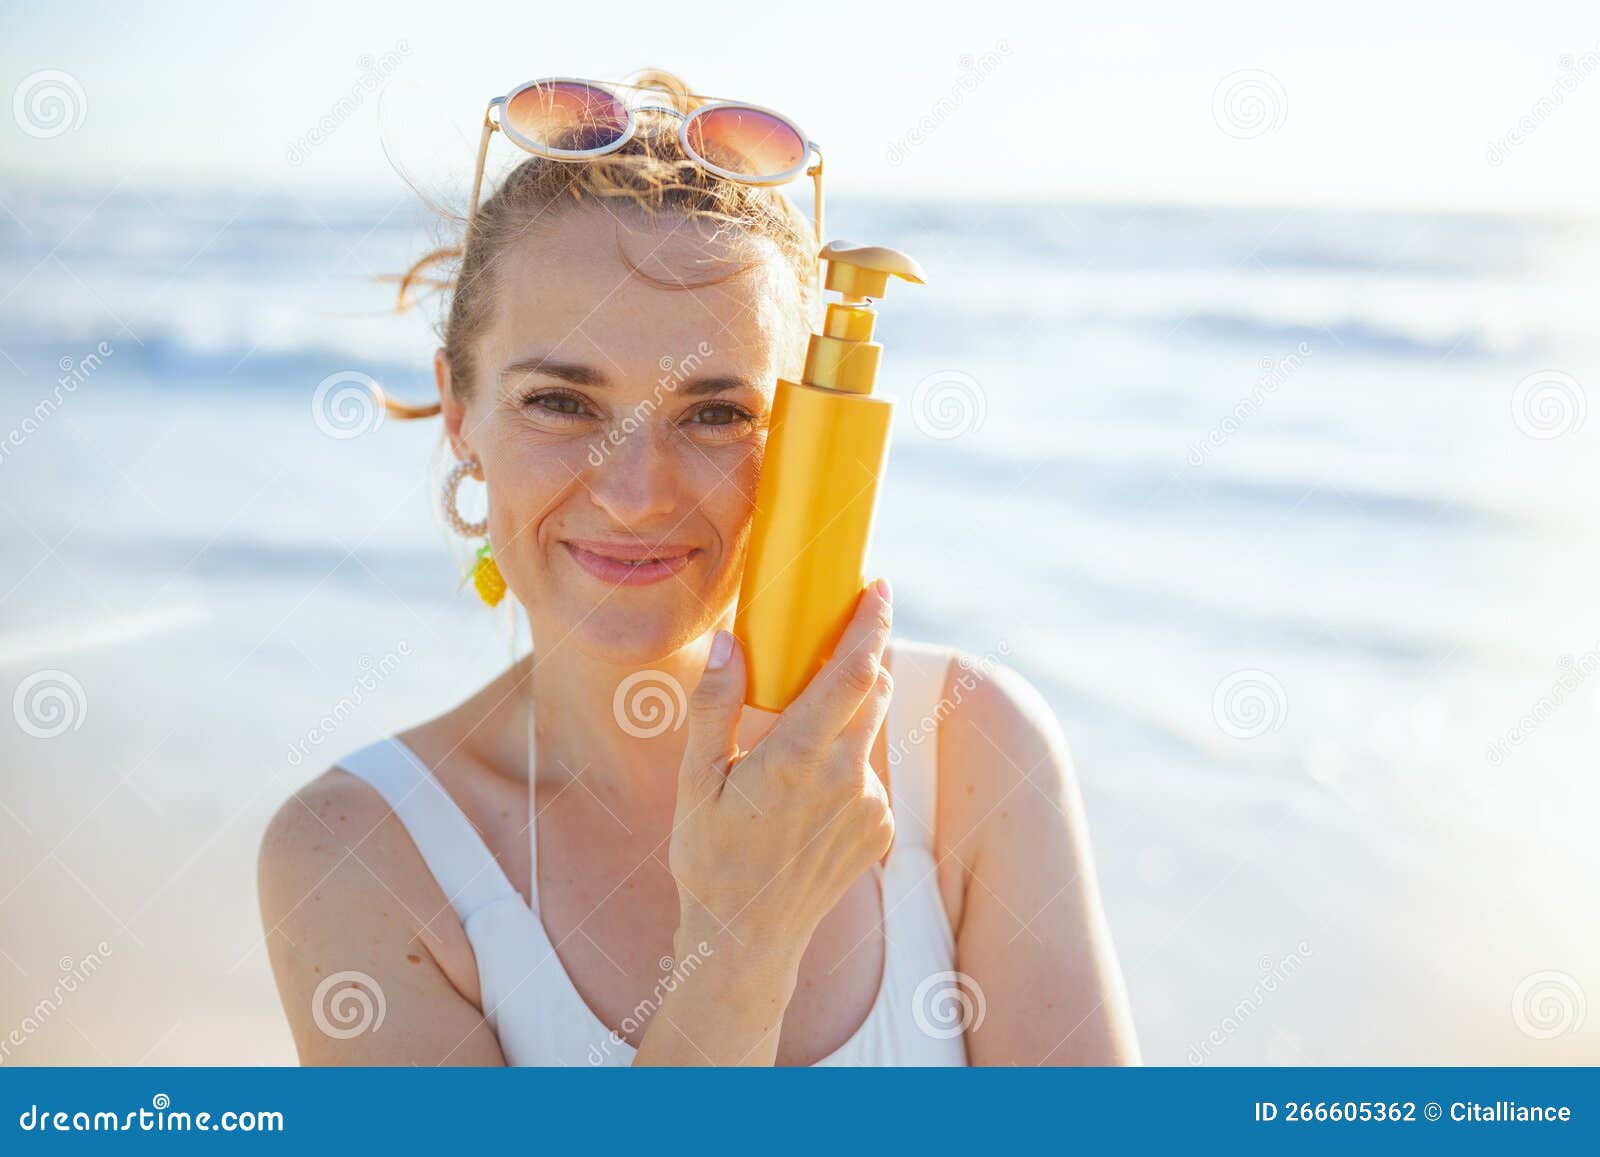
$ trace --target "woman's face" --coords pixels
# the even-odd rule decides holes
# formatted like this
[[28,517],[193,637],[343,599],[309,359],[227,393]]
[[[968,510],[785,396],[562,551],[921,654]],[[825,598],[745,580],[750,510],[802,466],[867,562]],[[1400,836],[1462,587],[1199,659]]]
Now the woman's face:
[[[802,356],[805,329],[794,274],[774,248],[746,239],[737,250],[709,243],[704,232],[678,217],[651,224],[640,214],[585,208],[569,210],[501,255],[492,322],[473,351],[475,374],[463,406],[444,388],[445,420],[458,456],[477,455],[488,490],[490,539],[507,584],[529,612],[538,644],[573,646],[616,663],[649,663],[724,622],[738,589],[775,380]],[[718,285],[676,288],[714,278],[747,263],[750,270]]]

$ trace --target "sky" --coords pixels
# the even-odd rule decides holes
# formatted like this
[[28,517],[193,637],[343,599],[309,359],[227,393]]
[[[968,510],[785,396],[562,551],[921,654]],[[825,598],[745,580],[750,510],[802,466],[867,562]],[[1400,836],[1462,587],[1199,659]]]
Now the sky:
[[0,179],[162,189],[258,187],[382,193],[396,188],[396,166],[425,185],[465,181],[485,101],[526,80],[548,75],[620,77],[641,66],[669,67],[699,89],[788,112],[825,151],[831,188],[869,196],[1224,202],[1476,209],[1588,210],[1600,200],[1600,6],[1592,0],[1393,0],[1334,3],[1019,3],[961,0],[793,4],[487,4],[430,2],[98,5],[9,1],[0,11],[0,82],[12,115],[0,118]]

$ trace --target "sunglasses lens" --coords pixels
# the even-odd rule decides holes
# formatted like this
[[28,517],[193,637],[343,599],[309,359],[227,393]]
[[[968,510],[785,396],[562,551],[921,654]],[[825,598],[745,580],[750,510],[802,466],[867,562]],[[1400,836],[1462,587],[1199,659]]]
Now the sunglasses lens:
[[618,98],[599,88],[577,82],[545,82],[527,87],[515,95],[502,110],[502,121],[511,130],[539,147],[570,152],[592,151],[614,144],[627,132],[628,110]]
[[721,106],[693,116],[685,130],[689,146],[703,160],[725,171],[754,179],[769,180],[791,173],[801,165],[808,152],[806,142],[792,126],[772,114],[742,106]]

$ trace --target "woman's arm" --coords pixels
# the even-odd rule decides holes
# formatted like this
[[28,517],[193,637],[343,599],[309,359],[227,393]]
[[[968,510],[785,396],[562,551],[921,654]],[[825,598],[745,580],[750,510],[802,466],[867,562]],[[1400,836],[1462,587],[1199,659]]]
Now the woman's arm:
[[1034,688],[1014,672],[999,667],[967,689],[941,729],[941,828],[949,833],[948,846],[964,865],[965,887],[957,945],[958,967],[981,992],[985,1016],[966,1033],[970,1061],[978,1065],[1107,1065],[1139,1063],[1138,1047],[1118,962],[1102,909],[1083,810],[1066,743],[1051,710]]
[[260,850],[258,886],[265,937],[280,995],[303,1065],[504,1065],[496,1036],[475,1006],[446,976],[438,961],[442,927],[454,919],[447,902],[401,825],[374,790],[345,772],[333,770],[289,799],[270,822]]

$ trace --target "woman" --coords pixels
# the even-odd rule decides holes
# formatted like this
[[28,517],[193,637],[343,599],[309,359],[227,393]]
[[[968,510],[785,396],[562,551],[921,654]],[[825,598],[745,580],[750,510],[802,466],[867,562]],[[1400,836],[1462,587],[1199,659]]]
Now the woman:
[[[868,586],[832,659],[781,717],[743,709],[745,661],[731,628],[775,378],[798,377],[815,297],[816,233],[774,188],[721,175],[684,152],[674,127],[700,102],[672,77],[649,73],[640,130],[602,156],[582,134],[521,164],[470,220],[435,364],[439,410],[396,407],[405,417],[439,411],[458,466],[446,491],[453,524],[493,543],[486,587],[502,579],[528,616],[534,651],[456,709],[343,760],[284,804],[263,839],[259,889],[274,971],[303,1062],[318,1064],[1110,1064],[1136,1061],[1136,1044],[1100,902],[1067,749],[1042,698],[1011,672],[891,638],[892,596],[886,580]],[[628,704],[640,681],[692,693],[680,725],[640,726]],[[454,489],[469,475],[487,486],[487,525],[476,529],[454,512]],[[448,252],[429,255],[405,278],[405,291]],[[604,97],[583,90],[586,132]]]

